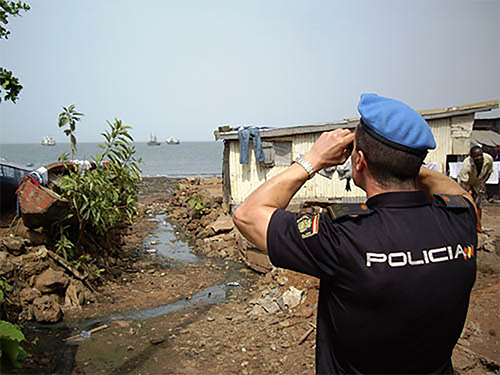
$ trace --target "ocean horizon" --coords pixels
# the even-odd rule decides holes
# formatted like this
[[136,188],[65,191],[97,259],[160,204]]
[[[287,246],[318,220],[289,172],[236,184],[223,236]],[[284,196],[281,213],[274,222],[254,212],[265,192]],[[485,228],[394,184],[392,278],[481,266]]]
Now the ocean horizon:
[[[178,178],[195,176],[204,177],[222,176],[222,164],[223,142],[211,141],[204,142],[182,142],[176,145],[163,143],[158,146],[150,146],[145,142],[134,142],[137,159],[142,158],[144,163],[139,165],[142,177],[174,177]],[[58,143],[54,146],[43,146],[38,143],[20,143],[18,144],[0,144],[0,160],[11,162],[26,170],[35,170],[42,166],[58,161],[59,156],[64,153],[71,154],[70,143]],[[94,142],[90,143],[79,143],[75,159],[80,160],[91,160],[102,150],[97,146],[103,142]]]

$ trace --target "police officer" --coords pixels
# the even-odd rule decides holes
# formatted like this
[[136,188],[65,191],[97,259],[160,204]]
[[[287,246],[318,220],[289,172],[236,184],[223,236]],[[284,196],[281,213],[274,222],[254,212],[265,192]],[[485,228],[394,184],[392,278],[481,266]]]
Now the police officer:
[[[475,207],[471,196],[454,181],[441,174],[421,167],[428,150],[435,148],[435,142],[429,126],[419,114],[402,102],[372,94],[363,94],[357,106],[362,118],[354,134],[344,128],[323,133],[308,153],[300,157],[285,171],[261,185],[237,208],[233,220],[242,234],[270,256],[273,265],[311,275],[320,279],[317,321],[316,372],[322,374],[345,373],[385,374],[434,373],[453,373],[451,354],[463,328],[476,271],[475,252],[477,244]],[[303,216],[284,210],[302,185],[320,169],[343,164],[352,153],[352,181],[367,193],[366,204],[333,204],[327,211],[315,216]],[[353,141],[354,145],[352,152],[349,146]]]

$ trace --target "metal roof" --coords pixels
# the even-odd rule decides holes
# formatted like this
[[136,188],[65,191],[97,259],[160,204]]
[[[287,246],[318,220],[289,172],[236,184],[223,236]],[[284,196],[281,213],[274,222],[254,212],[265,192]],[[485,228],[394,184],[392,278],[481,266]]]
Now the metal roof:
[[[359,117],[333,122],[285,127],[265,129],[260,130],[261,138],[265,138],[296,135],[299,134],[305,134],[329,131],[339,128],[355,128],[359,122]],[[483,112],[498,108],[500,104],[500,100],[490,100],[466,105],[449,107],[440,109],[433,109],[418,111],[426,120],[465,115],[478,112]],[[214,134],[216,140],[238,140],[238,131],[234,130],[223,132],[215,129]]]
[[494,131],[490,130],[473,130],[471,137],[471,143],[493,147],[500,147],[500,134]]

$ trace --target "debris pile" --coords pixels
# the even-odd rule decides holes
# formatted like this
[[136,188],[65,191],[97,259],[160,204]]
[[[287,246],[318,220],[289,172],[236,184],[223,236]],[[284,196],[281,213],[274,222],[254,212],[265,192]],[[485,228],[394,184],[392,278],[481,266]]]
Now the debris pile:
[[[9,321],[28,320],[44,323],[54,323],[59,321],[62,317],[65,309],[80,308],[87,303],[95,302],[95,296],[90,285],[86,280],[86,275],[82,275],[60,257],[42,245],[33,244],[30,240],[17,235],[12,234],[0,240],[0,278],[4,279],[11,283],[13,287],[5,304],[5,313]],[[12,284],[11,280],[16,280]]]

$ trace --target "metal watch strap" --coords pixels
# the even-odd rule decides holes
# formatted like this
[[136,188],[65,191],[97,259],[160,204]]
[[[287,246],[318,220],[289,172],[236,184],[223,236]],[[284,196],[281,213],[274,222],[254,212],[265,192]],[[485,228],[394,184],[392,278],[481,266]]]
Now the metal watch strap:
[[316,171],[310,162],[306,160],[302,154],[301,154],[297,156],[297,158],[293,161],[296,163],[300,165],[305,169],[311,179],[316,172]]

